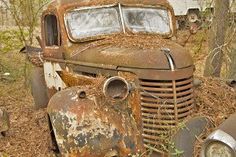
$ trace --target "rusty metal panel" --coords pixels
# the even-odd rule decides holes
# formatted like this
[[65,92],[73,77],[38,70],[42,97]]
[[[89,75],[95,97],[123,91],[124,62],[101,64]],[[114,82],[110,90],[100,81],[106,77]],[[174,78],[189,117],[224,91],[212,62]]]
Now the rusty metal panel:
[[[170,36],[174,36],[176,33],[176,29],[175,18],[174,13],[172,8],[169,4],[167,0],[163,0],[155,1],[157,0],[142,1],[134,0],[136,1],[128,0],[113,0],[105,1],[101,0],[97,1],[94,0],[90,1],[84,1],[68,0],[64,0],[62,1],[55,1],[51,2],[47,9],[48,10],[45,10],[42,16],[42,23],[41,25],[43,29],[44,27],[44,19],[45,15],[49,14],[53,14],[57,17],[59,22],[58,23],[59,32],[61,37],[61,41],[62,45],[56,48],[54,47],[50,48],[52,49],[45,48],[45,43],[43,43],[44,51],[44,56],[47,57],[51,57],[55,56],[55,58],[60,58],[67,57],[72,51],[68,49],[77,45],[83,46],[82,45],[88,46],[89,45],[83,43],[77,44],[70,42],[66,29],[65,23],[64,20],[64,16],[65,12],[71,9],[82,7],[108,5],[116,4],[120,3],[122,5],[135,6],[146,7],[144,6],[151,7],[161,7],[166,8],[170,11],[171,19],[172,29],[171,35],[165,36],[165,38],[170,38]],[[46,30],[42,29],[42,36],[44,42],[45,40],[45,31]],[[61,53],[66,53],[64,54]]]
[[136,74],[139,78],[145,79],[156,80],[173,80],[184,79],[189,77],[193,75],[194,70],[194,66],[190,66],[182,69],[175,69],[174,71],[166,70],[148,69],[129,68],[125,67],[119,67],[118,70],[123,71],[129,71]]
[[91,6],[108,5],[120,3],[124,5],[139,5],[143,6],[147,5],[152,6],[161,6],[170,7],[170,5],[168,1],[166,0],[157,0],[159,1],[153,0],[142,1],[138,0],[106,0],[108,1],[100,0],[91,0],[87,1],[69,0],[60,0],[60,3],[59,1],[55,1],[50,4],[49,7],[50,8],[60,8],[65,9],[70,8],[74,6],[80,7],[87,6]]
[[[73,87],[60,92],[59,92],[52,97],[48,106],[48,110],[59,148],[61,153],[65,155],[68,154],[90,157],[95,156],[104,156],[112,150],[114,150],[119,153],[119,156],[127,156],[130,154],[135,154],[142,151],[142,143],[140,133],[135,124],[135,121],[130,114],[127,109],[126,103],[115,103],[107,102],[104,98],[94,96],[94,90],[87,88]],[[81,92],[85,92],[86,96],[81,97]]]
[[229,134],[230,135],[236,140],[236,130],[235,132],[236,128],[236,125],[233,125],[231,124],[235,124],[236,120],[236,114],[233,114],[219,126],[219,129]]

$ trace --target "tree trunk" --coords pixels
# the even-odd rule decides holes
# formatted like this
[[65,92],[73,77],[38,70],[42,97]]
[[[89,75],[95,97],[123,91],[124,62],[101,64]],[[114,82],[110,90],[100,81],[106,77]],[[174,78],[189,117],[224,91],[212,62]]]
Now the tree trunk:
[[231,52],[229,52],[230,61],[229,68],[229,73],[228,77],[229,79],[233,79],[236,80],[236,37],[234,37],[234,39],[231,45],[231,49],[230,47]]
[[223,52],[225,37],[226,31],[228,27],[229,9],[229,0],[215,0],[215,17],[214,17],[211,29],[209,33],[209,54],[206,61],[205,67],[204,76],[209,76],[220,77],[221,69],[223,61]]

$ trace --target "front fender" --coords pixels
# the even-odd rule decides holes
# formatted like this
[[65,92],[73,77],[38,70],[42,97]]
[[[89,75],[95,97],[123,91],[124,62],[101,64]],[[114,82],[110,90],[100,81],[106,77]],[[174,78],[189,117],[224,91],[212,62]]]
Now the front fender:
[[102,96],[98,97],[93,94],[89,88],[73,87],[57,93],[51,99],[48,106],[48,112],[59,149],[62,155],[70,155],[84,157],[104,157],[110,153],[114,155],[114,153],[120,156],[127,156],[130,154],[134,154],[142,149],[140,134],[136,126],[133,118],[126,112],[120,112],[120,111],[109,106]]

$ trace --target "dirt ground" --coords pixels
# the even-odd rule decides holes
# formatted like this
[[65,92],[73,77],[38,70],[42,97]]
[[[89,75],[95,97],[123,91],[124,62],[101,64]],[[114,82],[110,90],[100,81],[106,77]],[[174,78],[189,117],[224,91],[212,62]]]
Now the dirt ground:
[[[44,110],[35,111],[32,105],[33,103],[32,98],[28,90],[24,89],[23,82],[19,81],[13,83],[1,83],[0,86],[1,91],[0,102],[0,108],[3,107],[6,109],[10,116],[10,130],[6,133],[6,137],[0,139],[0,156],[6,157],[10,156],[15,157],[15,156],[28,157],[39,156],[37,157],[44,156],[51,156],[50,145],[50,140],[49,131],[47,125],[47,120],[46,115]],[[4,92],[4,94],[1,93]]]
[[[37,157],[54,156],[51,150],[49,131],[47,125],[47,118],[45,110],[40,110],[38,111],[33,108],[33,101],[29,89],[25,88],[24,83],[24,77],[14,78],[15,79],[0,77],[0,108],[6,108],[10,116],[10,121],[11,125],[10,130],[6,133],[6,137],[0,139],[0,157]],[[197,97],[196,100],[196,109],[210,118],[214,125],[213,129],[219,125],[226,117],[236,111],[236,94],[235,90],[225,85],[224,81],[213,79],[200,78],[202,81],[202,85],[197,89],[195,93]],[[204,31],[194,35],[189,35],[188,31],[180,32],[178,41],[190,51],[194,58],[197,67],[196,74],[201,77],[203,67],[204,59],[207,53],[207,45],[206,38],[203,37]],[[18,54],[16,58],[21,58],[15,66],[24,65],[23,59],[24,57]],[[211,113],[207,112],[211,109]],[[4,57],[8,58],[10,57],[6,56]]]
[[[46,111],[42,110],[36,111],[33,107],[33,100],[30,93],[29,89],[25,86],[25,82],[24,77],[18,75],[13,72],[11,68],[7,67],[1,67],[0,72],[0,108],[6,109],[9,114],[10,118],[10,130],[6,134],[5,138],[0,138],[0,157],[38,157],[53,156],[51,152],[49,131],[47,126],[47,122]],[[6,54],[0,58],[5,60],[5,62],[9,63],[13,60],[13,65],[16,69],[22,75],[20,66],[23,66],[24,56],[14,53],[10,55]],[[2,72],[9,72],[10,70],[10,76],[4,76]]]

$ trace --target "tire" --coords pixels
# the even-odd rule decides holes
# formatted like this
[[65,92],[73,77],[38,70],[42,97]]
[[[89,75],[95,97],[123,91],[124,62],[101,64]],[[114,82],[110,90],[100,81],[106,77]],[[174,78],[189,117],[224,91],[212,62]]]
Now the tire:
[[42,67],[34,67],[31,74],[31,93],[34,99],[34,105],[35,109],[37,109],[46,108],[49,100],[47,90],[47,88],[44,77],[44,72]]

